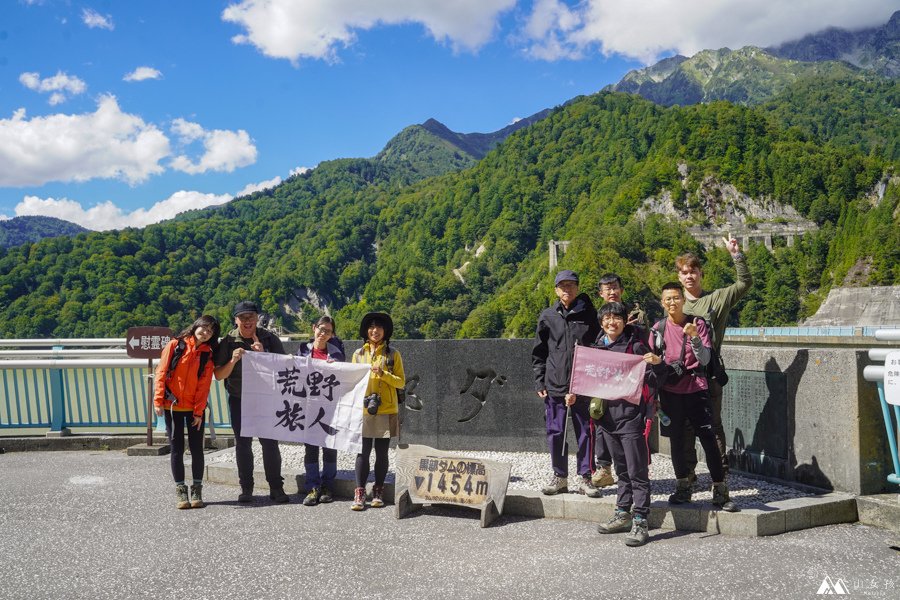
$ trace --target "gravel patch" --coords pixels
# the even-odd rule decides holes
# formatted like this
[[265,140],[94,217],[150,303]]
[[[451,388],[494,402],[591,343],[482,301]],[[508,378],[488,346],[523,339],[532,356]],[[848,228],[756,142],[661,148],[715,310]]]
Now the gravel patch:
[[[539,490],[546,484],[552,473],[548,453],[524,452],[441,451],[445,454],[470,458],[479,458],[512,464],[509,490]],[[813,493],[740,474],[731,473],[728,477],[729,490],[732,497],[740,506],[747,508],[759,507],[777,501],[813,496]],[[650,470],[652,501],[665,501],[675,490],[675,479],[673,466],[668,456],[654,453]],[[283,468],[303,472],[304,446],[281,442],[281,449]],[[712,501],[711,487],[712,483],[705,465],[699,462],[697,469],[698,480],[694,487],[693,502]],[[356,454],[338,451],[338,478],[353,478]],[[207,464],[218,463],[234,463],[234,448],[207,456]],[[395,448],[390,448],[389,453],[390,467],[386,483],[394,483]],[[262,449],[255,440],[253,444],[255,467],[262,470]],[[571,455],[569,460],[570,486],[574,486],[576,480],[571,474],[577,473],[575,457]],[[615,490],[611,487],[605,490]]]

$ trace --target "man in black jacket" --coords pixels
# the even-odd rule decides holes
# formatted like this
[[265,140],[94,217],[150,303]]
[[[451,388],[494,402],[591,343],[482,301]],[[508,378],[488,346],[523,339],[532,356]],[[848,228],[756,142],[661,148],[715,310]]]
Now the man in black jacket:
[[576,455],[580,480],[579,490],[591,497],[599,497],[600,493],[591,483],[592,461],[589,408],[589,398],[568,393],[575,344],[591,346],[599,332],[597,313],[587,294],[580,294],[578,276],[572,270],[562,270],[555,277],[555,290],[559,300],[553,306],[542,311],[537,323],[535,341],[532,352],[532,365],[536,393],[544,400],[548,444],[551,456],[553,474],[548,484],[542,490],[543,494],[551,495],[568,490],[568,444],[563,445],[567,407],[570,407],[578,447]]
[[[235,452],[241,491],[238,502],[252,502],[254,485],[253,468],[252,438],[241,435],[241,412],[242,372],[238,363],[247,351],[286,354],[281,340],[269,331],[258,327],[259,310],[255,302],[241,301],[234,307],[235,328],[222,338],[215,359],[215,375],[218,380],[225,379],[232,425],[235,436]],[[281,456],[278,440],[259,438],[262,449],[264,470],[269,486],[271,499],[276,502],[283,503],[290,501],[284,491],[281,470]]]

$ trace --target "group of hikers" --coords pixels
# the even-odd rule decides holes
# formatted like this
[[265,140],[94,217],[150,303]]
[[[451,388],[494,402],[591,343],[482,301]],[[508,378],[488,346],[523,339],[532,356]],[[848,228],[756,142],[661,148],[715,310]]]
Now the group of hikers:
[[[698,257],[690,253],[677,257],[675,264],[678,280],[662,285],[660,300],[665,316],[650,327],[642,309],[629,309],[621,302],[624,290],[620,276],[611,273],[600,278],[597,293],[604,302],[598,312],[589,296],[580,292],[578,275],[570,270],[559,271],[555,279],[556,303],[542,312],[538,320],[532,357],[535,390],[545,404],[546,431],[553,473],[541,492],[548,495],[569,491],[567,430],[567,417],[570,413],[576,440],[577,479],[573,490],[591,497],[600,497],[599,488],[615,484],[612,467],[618,480],[616,511],[610,520],[597,526],[600,534],[627,533],[625,543],[630,546],[643,546],[649,539],[647,519],[650,511],[649,437],[651,419],[658,413],[661,433],[670,439],[672,463],[677,480],[675,492],[667,498],[670,504],[690,503],[696,478],[695,437],[700,439],[712,481],[712,504],[725,511],[739,510],[729,495],[727,482],[728,462],[721,418],[722,387],[728,380],[719,354],[729,312],[752,285],[750,271],[735,239],[725,239],[726,247],[733,258],[737,274],[735,284],[706,293],[702,287],[702,267]],[[574,394],[569,389],[576,344],[640,356],[647,364],[640,403],[614,398],[590,398]]]
[[[726,379],[719,352],[729,312],[753,283],[736,239],[724,240],[738,272],[734,285],[708,292],[702,290],[702,266],[696,254],[684,254],[675,261],[678,280],[663,285],[660,300],[666,317],[650,326],[641,307],[623,305],[624,286],[616,274],[603,275],[596,288],[603,304],[598,311],[588,295],[580,292],[578,275],[569,269],[558,272],[554,283],[558,301],[539,315],[531,358],[536,393],[544,400],[547,438],[553,473],[542,493],[551,495],[569,491],[567,415],[571,415],[576,441],[577,480],[572,491],[599,498],[601,488],[618,483],[615,515],[597,528],[602,533],[628,533],[624,542],[631,547],[647,543],[650,500],[648,433],[651,420],[658,414],[661,433],[670,437],[672,462],[677,480],[670,504],[690,503],[696,476],[695,436],[700,439],[713,483],[713,504],[725,511],[737,511],[727,486],[728,463],[721,417],[722,389]],[[221,337],[221,324],[212,316],[204,315],[165,345],[157,370],[154,403],[156,414],[165,417],[178,509],[202,507],[204,416],[212,379],[225,379],[240,487],[239,502],[252,502],[254,488],[252,439],[241,434],[241,359],[247,351],[286,354],[281,339],[259,325],[260,308],[252,301],[239,301],[233,309],[234,328]],[[351,362],[371,365],[366,396],[377,396],[380,402],[363,409],[362,446],[355,463],[356,486],[351,510],[384,507],[384,483],[387,475],[389,440],[399,435],[398,393],[406,384],[401,354],[389,346],[394,324],[387,313],[370,312],[362,318],[358,332],[364,345],[351,356]],[[589,398],[571,393],[569,387],[576,344],[636,355],[647,363],[640,403],[614,398]],[[337,450],[305,444],[306,493],[303,505],[332,502],[337,466]],[[311,340],[300,345],[298,355],[329,361],[347,360],[332,317],[324,316],[315,323]],[[259,438],[270,500],[286,504],[278,440]],[[185,431],[191,453],[192,482],[188,488],[183,460]],[[373,449],[375,456],[371,500],[366,493]]]
[[[220,339],[220,324],[213,316],[204,315],[170,341],[163,350],[157,370],[154,403],[156,414],[164,417],[170,445],[171,470],[176,486],[176,508],[203,508],[202,481],[204,468],[203,441],[204,416],[212,378],[224,379],[235,440],[235,453],[240,486],[239,503],[254,502],[254,487],[252,438],[242,435],[241,411],[242,371],[238,364],[247,351],[286,354],[283,344],[276,335],[258,325],[260,310],[253,301],[241,301],[234,306],[233,314],[235,327]],[[364,345],[351,356],[352,362],[371,365],[365,397],[377,397],[378,403],[370,403],[362,413],[362,449],[356,458],[355,469],[356,487],[351,509],[357,511],[384,506],[384,485],[389,465],[389,439],[399,436],[398,391],[406,385],[401,353],[389,346],[394,323],[387,313],[371,312],[362,317],[359,333]],[[303,504],[309,506],[333,501],[333,483],[337,473],[337,450],[305,443],[304,461],[307,491]],[[315,359],[342,362],[346,360],[343,344],[335,334],[335,321],[324,315],[314,324],[312,340],[301,345],[297,354]],[[259,438],[270,500],[279,503],[289,502],[281,472],[282,462],[278,440]],[[188,489],[183,460],[185,430],[191,454],[192,483]],[[366,484],[371,470],[371,455],[374,448],[374,478],[371,499],[367,504]]]

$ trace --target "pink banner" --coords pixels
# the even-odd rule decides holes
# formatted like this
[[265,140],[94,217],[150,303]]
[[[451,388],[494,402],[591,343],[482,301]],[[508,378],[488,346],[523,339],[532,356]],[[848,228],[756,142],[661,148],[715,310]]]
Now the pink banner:
[[636,404],[640,404],[646,364],[642,356],[616,352],[583,346],[575,346],[570,385],[570,392],[581,395],[612,400],[624,400]]

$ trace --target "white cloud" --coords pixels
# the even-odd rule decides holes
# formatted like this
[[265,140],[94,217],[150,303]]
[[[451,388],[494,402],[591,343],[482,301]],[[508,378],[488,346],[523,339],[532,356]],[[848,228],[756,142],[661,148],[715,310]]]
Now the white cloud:
[[415,23],[421,24],[436,41],[449,43],[455,51],[465,50],[474,52],[488,42],[494,33],[499,15],[516,5],[516,0],[393,0],[377,2],[370,0],[332,0],[325,2],[314,0],[242,0],[227,7],[222,14],[222,19],[240,25],[246,32],[232,37],[234,43],[252,44],[267,56],[295,61],[304,58],[335,60],[338,47],[350,46],[355,40],[356,31],[382,26]]
[[10,119],[0,119],[0,185],[7,186],[41,185],[50,181],[84,181],[96,178],[117,178],[135,184],[164,171],[159,162],[170,154],[169,140],[156,126],[144,122],[140,117],[122,112],[114,96],[102,96],[98,102],[97,110],[92,113],[67,115],[59,114],[27,119],[24,109],[18,109]]
[[109,30],[113,30],[114,26],[111,15],[102,15],[93,9],[89,8],[84,8],[82,11],[82,20],[84,24],[90,28],[99,28]]
[[200,125],[179,118],[173,121],[172,129],[181,139],[182,144],[202,140],[205,154],[195,163],[183,153],[172,159],[170,167],[191,174],[204,173],[208,171],[230,172],[237,168],[252,164],[256,161],[257,150],[248,133],[243,130],[234,131],[222,130],[204,130]]
[[123,78],[124,81],[135,82],[151,79],[159,79],[162,77],[162,73],[158,70],[154,68],[145,66],[140,66],[130,73],[126,74]]
[[897,6],[896,0],[857,0],[853,2],[835,2],[831,0],[757,0],[753,3],[742,0],[643,0],[639,2],[624,2],[620,0],[586,0],[572,7],[558,0],[537,0],[519,35],[528,41],[525,51],[529,56],[545,60],[576,58],[597,47],[606,55],[617,54],[650,64],[671,51],[690,56],[703,49],[736,48],[751,45],[766,47],[797,39],[832,26],[848,29],[856,29],[885,23]]
[[70,76],[59,70],[56,75],[42,79],[39,72],[24,72],[20,74],[19,81],[28,89],[41,93],[53,92],[48,100],[51,105],[57,105],[63,102],[68,98],[67,94],[73,96],[81,94],[88,88],[85,82],[76,76]]
[[235,194],[235,197],[240,197],[252,194],[252,193],[275,187],[282,182],[282,178],[278,175],[273,178],[262,182],[249,184]]
[[302,166],[293,169],[289,172],[289,176],[301,175],[307,173],[313,169],[309,167]]
[[78,202],[67,199],[41,198],[34,196],[26,196],[15,208],[15,216],[36,215],[54,217],[78,224],[86,228],[99,231],[129,227],[142,227],[171,218],[182,212],[222,204],[231,200],[232,196],[227,194],[219,195],[183,190],[173,194],[168,198],[155,204],[149,209],[139,209],[128,213],[108,200],[86,209]]

